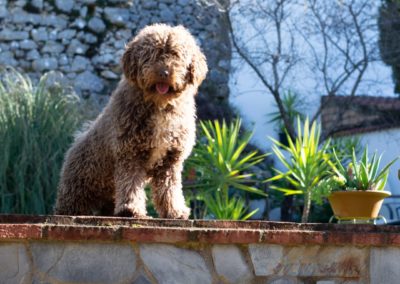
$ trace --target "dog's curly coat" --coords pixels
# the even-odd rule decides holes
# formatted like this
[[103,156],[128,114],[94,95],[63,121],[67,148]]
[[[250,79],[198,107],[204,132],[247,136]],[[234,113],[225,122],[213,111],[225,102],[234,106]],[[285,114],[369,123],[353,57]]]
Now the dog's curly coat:
[[194,97],[208,70],[205,57],[189,32],[182,26],[172,27],[161,24],[155,24],[144,28],[127,46],[121,61],[124,75],[106,107],[89,128],[77,137],[71,148],[67,153],[62,170],[55,210],[55,214],[67,215],[115,215],[141,218],[146,216],[146,197],[144,189],[146,183],[150,182],[154,204],[159,216],[163,218],[189,218],[190,210],[185,204],[181,186],[181,174],[183,163],[190,153],[195,142],[195,106]]

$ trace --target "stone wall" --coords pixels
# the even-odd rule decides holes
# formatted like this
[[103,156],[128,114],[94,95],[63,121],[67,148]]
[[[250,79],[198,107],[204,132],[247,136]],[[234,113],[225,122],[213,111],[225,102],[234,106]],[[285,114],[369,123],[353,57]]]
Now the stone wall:
[[398,268],[399,248],[361,248],[337,246],[306,246],[286,247],[278,245],[222,245],[218,244],[205,246],[137,243],[55,242],[40,242],[31,241],[23,243],[0,243],[0,283],[148,283],[198,284],[217,283],[256,283],[289,284],[312,283],[320,284],[351,283],[373,283],[398,284],[399,273],[382,273],[389,268]]
[[258,221],[246,222],[235,221],[173,220],[148,219],[142,220],[127,218],[95,217],[0,215],[0,283],[162,283],[187,284],[221,283],[328,284],[364,284],[373,283],[397,284],[400,276],[400,230],[398,226],[275,223]]
[[33,78],[37,78],[46,71],[60,71],[65,77],[65,83],[71,84],[82,97],[92,96],[102,103],[105,102],[118,81],[121,73],[119,62],[124,46],[137,31],[146,25],[160,22],[174,25],[181,24],[187,27],[198,40],[207,57],[210,71],[198,97],[202,117],[223,116],[229,91],[227,86],[231,52],[229,38],[223,23],[223,17],[216,7],[203,4],[200,0],[67,0],[0,0],[0,65],[9,65],[27,73]]

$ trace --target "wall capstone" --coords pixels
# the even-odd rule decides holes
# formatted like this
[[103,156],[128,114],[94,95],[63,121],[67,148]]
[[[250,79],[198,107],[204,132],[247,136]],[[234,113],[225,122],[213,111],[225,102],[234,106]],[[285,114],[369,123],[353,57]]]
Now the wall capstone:
[[308,283],[327,284],[374,283],[397,284],[400,276],[400,231],[399,226],[388,226],[337,224],[301,224],[280,222],[248,221],[145,219],[84,216],[50,216],[0,215],[0,283],[152,283],[223,283],[227,284],[248,283],[284,284]]

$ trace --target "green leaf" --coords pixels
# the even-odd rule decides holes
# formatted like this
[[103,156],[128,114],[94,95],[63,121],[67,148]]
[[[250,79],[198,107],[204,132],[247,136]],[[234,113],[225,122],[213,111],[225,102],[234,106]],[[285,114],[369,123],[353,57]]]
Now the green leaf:
[[359,176],[358,165],[356,157],[355,151],[353,148],[352,156],[352,160],[354,175],[355,176],[357,180],[359,180]]
[[286,188],[285,188],[274,186],[271,185],[270,188],[273,189],[280,191],[285,193],[285,195],[292,195],[303,194],[305,193],[301,190],[297,190]]
[[259,208],[258,208],[254,210],[245,215],[240,218],[242,220],[247,220],[259,211]]
[[[381,179],[383,180],[385,175],[388,175],[389,168],[399,159],[397,158],[395,158],[395,159],[388,163],[380,172],[376,178],[375,181],[380,181]],[[385,183],[383,186],[386,184],[386,180]]]
[[361,163],[360,166],[359,170],[360,174],[360,180],[359,180],[362,187],[361,189],[367,190],[369,186],[369,180],[368,175],[367,168],[365,164]]
[[261,190],[254,187],[244,185],[237,182],[232,182],[231,185],[236,188],[239,189],[249,192],[264,196],[268,196],[265,192]]

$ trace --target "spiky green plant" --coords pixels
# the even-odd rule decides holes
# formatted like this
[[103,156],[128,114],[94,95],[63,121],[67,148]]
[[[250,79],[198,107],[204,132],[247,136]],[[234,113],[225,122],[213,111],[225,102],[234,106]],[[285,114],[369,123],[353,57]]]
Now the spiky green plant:
[[[289,146],[284,145],[275,139],[271,138],[274,144],[272,148],[276,156],[286,169],[285,173],[275,168],[276,175],[266,181],[268,182],[283,179],[293,186],[294,189],[280,187],[271,185],[271,188],[284,192],[287,195],[302,194],[304,197],[304,204],[302,216],[302,222],[307,222],[310,211],[311,203],[314,194],[317,189],[320,182],[325,178],[329,168],[328,162],[329,156],[328,150],[330,142],[326,141],[322,146],[319,145],[320,139],[320,126],[315,122],[313,122],[310,129],[308,117],[305,121],[303,125],[298,117],[297,122],[297,138],[293,141],[288,133],[287,136]],[[288,156],[285,156],[285,151]]]
[[248,213],[248,208],[243,200],[240,196],[235,196],[230,197],[229,196],[227,200],[223,200],[223,194],[218,193],[207,195],[207,198],[203,198],[209,212],[217,219],[228,220],[246,220],[258,212],[258,208]]
[[384,190],[388,177],[390,166],[399,158],[395,158],[381,169],[380,166],[382,155],[377,156],[376,151],[370,160],[368,156],[368,147],[365,146],[361,159],[357,161],[355,150],[353,149],[351,161],[348,166],[344,166],[334,150],[333,153],[334,161],[329,163],[334,175],[330,176],[331,182],[330,186],[332,190],[347,190],[351,191],[358,190]]
[[19,213],[40,214],[51,213],[54,202],[58,180],[64,154],[72,140],[72,134],[77,128],[81,120],[82,116],[78,110],[78,98],[60,85],[46,86],[48,75],[44,75],[35,87],[29,78],[13,70],[0,70],[0,140],[1,144],[0,153],[0,213]]
[[251,133],[246,133],[240,136],[241,121],[238,119],[228,125],[224,120],[222,124],[218,121],[204,121],[200,122],[202,132],[200,136],[206,137],[204,142],[200,141],[196,146],[192,155],[187,162],[189,167],[195,168],[198,175],[198,181],[191,187],[197,189],[199,197],[205,202],[207,209],[215,218],[234,219],[247,219],[257,211],[246,214],[247,209],[242,199],[237,196],[238,191],[245,191],[265,196],[264,192],[254,187],[254,173],[250,173],[250,168],[259,163],[264,159],[266,155],[261,155],[256,151],[245,153],[245,149],[249,142],[252,135]]
[[337,156],[341,162],[343,164],[347,164],[352,158],[352,153],[354,150],[356,155],[360,154],[363,149],[362,148],[361,141],[359,137],[337,137],[339,138],[334,138],[331,140],[330,147],[328,151],[332,156],[333,154],[333,150],[335,151]]
[[[299,94],[289,90],[283,94],[282,99],[282,104],[291,124],[294,125],[297,116],[304,120],[305,116],[301,109],[304,109],[304,103],[302,99]],[[269,123],[276,123],[280,131],[284,132],[284,127],[283,118],[282,114],[277,106],[275,104],[275,110],[268,114],[269,118]]]

